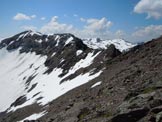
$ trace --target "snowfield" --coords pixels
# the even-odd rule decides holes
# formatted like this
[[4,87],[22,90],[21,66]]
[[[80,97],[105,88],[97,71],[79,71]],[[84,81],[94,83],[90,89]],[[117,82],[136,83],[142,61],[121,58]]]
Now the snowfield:
[[[44,105],[60,96],[64,94],[70,90],[88,82],[89,81],[99,76],[102,72],[103,71],[100,71],[94,75],[90,75],[90,73],[82,74],[73,79],[69,81],[64,82],[60,85],[60,81],[66,77],[74,73],[80,68],[89,66],[93,61],[95,57],[100,53],[98,53],[94,56],[93,53],[89,53],[85,59],[81,59],[75,66],[70,69],[68,74],[61,78],[57,77],[62,73],[62,69],[58,68],[54,69],[50,74],[44,74],[44,73],[47,69],[47,67],[45,67],[44,62],[45,62],[47,57],[45,56],[36,55],[35,53],[24,53],[20,54],[19,49],[11,52],[9,52],[4,48],[0,50],[0,66],[2,70],[0,72],[0,78],[1,76],[0,83],[0,94],[1,98],[0,105],[0,112],[5,111],[7,108],[9,113],[9,111],[14,111],[25,106],[30,105],[36,102],[42,104],[40,105]],[[26,96],[27,100],[24,104],[15,107],[15,106],[10,107],[11,104],[18,98],[23,95]],[[32,76],[32,80],[27,83],[26,81],[31,78]],[[32,89],[33,85],[34,86],[36,87]],[[37,101],[38,98],[43,98],[38,100]]]

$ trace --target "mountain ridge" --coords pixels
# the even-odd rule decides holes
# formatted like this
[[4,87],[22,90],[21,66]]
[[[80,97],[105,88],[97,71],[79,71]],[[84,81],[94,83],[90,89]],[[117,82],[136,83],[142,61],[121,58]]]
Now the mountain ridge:
[[[119,122],[123,121],[128,122],[145,122],[149,121],[153,122],[156,121],[160,122],[162,100],[161,99],[161,73],[162,69],[161,58],[161,53],[162,37],[153,40],[134,47],[125,52],[121,52],[113,45],[108,46],[107,49],[94,49],[90,48],[73,36],[75,43],[71,43],[72,39],[68,40],[69,36],[63,38],[63,43],[58,43],[58,47],[53,45],[57,45],[57,40],[49,41],[50,47],[44,43],[45,39],[41,42],[44,46],[36,45],[30,45],[26,47],[23,43],[13,44],[14,46],[9,47],[9,52],[5,49],[13,40],[12,38],[3,41],[0,45],[0,56],[4,57],[0,59],[0,63],[3,70],[1,74],[1,84],[8,83],[15,83],[14,85],[24,93],[17,95],[20,97],[16,97],[7,105],[11,105],[7,110],[0,114],[0,121],[7,122],[55,122],[85,122],[87,121],[94,122],[98,121],[103,122]],[[25,41],[31,40],[30,42],[41,39],[33,35],[31,39],[26,37]],[[15,89],[10,88],[13,94],[9,98],[15,95]],[[6,86],[1,86],[2,88],[9,87],[8,85]],[[80,42],[77,46],[75,42]],[[3,96],[3,90],[0,95]],[[8,97],[4,96],[3,100]],[[20,50],[19,46],[23,46]],[[5,64],[9,65],[7,68]],[[15,77],[12,77],[13,73]]]
[[[79,39],[82,40],[84,44],[85,44],[91,48],[96,49],[106,49],[106,46],[113,44],[115,45],[117,49],[120,47],[118,46],[119,44],[120,45],[122,46],[121,43],[126,43],[123,45],[128,47],[123,47],[123,50],[121,46],[121,49],[119,49],[121,51],[128,49],[134,46],[135,46],[135,44],[131,44],[131,43],[126,41],[122,39],[107,40],[103,40],[99,38],[93,38],[89,39]],[[48,39],[48,37],[54,36],[56,40],[60,37],[58,36],[67,36],[76,38],[78,37],[76,37],[72,34],[68,33],[58,34],[60,33],[56,34],[49,34],[51,35],[42,34],[42,33],[30,30],[29,31],[25,31],[15,35],[16,36],[9,37],[11,38],[15,38],[19,40],[20,38],[24,38],[26,36],[42,36],[41,40],[42,39],[46,39],[44,38]],[[101,44],[101,45],[98,43],[99,41]],[[1,41],[5,40],[7,39],[4,39]],[[18,38],[16,37],[21,36]],[[118,42],[118,45],[117,44],[117,40]],[[8,41],[7,44],[9,43]]]
[[[16,77],[11,77],[9,81],[13,82],[13,80],[15,80],[19,79],[19,82],[25,82],[25,91],[27,94],[33,90],[37,86],[38,82],[32,80],[36,79],[39,75],[40,78],[39,74],[45,75],[49,75],[53,72],[57,77],[54,77],[54,80],[58,79],[58,85],[65,84],[64,82],[70,80],[74,79],[85,74],[85,75],[89,72],[92,72],[88,75],[90,76],[83,76],[88,78],[89,80],[86,80],[87,83],[91,78],[92,80],[91,76],[95,75],[97,73],[101,73],[101,68],[99,68],[95,70],[95,65],[91,66],[92,62],[99,54],[101,55],[105,54],[104,50],[94,50],[90,48],[89,48],[83,43],[81,39],[78,38],[71,34],[55,34],[51,36],[44,35],[30,31],[25,31],[14,36],[1,41],[0,45],[1,49],[1,55],[7,55],[8,58],[12,58],[9,60],[7,59],[10,64],[10,60],[17,59],[17,60],[14,65],[12,64],[13,69],[11,69],[8,66],[9,70],[14,70],[17,72],[19,72]],[[21,95],[20,95],[18,99],[15,99],[15,103],[9,104],[11,104],[10,109],[11,109],[24,103],[27,99],[25,96],[26,93]],[[118,51],[114,53],[115,50],[117,50],[114,45],[107,49],[114,50],[107,57],[115,56],[120,54],[120,52]],[[5,63],[6,61],[2,59],[1,63]],[[19,71],[15,70],[20,67],[21,67],[20,71]],[[29,68],[23,69],[23,65]],[[33,92],[33,98],[37,93]],[[25,75],[25,74],[28,70],[28,76]],[[19,102],[21,103],[17,104],[18,101],[25,101],[23,102]],[[31,64],[27,64],[30,62],[27,60],[31,60]],[[97,65],[100,65],[100,63],[96,62]],[[88,68],[89,66],[93,67],[89,69]],[[32,86],[31,83],[32,81],[37,83],[32,83]],[[81,85],[85,82],[80,82]],[[35,62],[32,61],[34,58]],[[39,94],[40,98],[38,99],[42,98]],[[18,59],[15,57],[19,57]],[[103,59],[99,59],[97,60],[101,60]],[[18,85],[16,81],[15,83]],[[6,51],[8,50],[9,52]],[[6,72],[7,73],[7,69]]]

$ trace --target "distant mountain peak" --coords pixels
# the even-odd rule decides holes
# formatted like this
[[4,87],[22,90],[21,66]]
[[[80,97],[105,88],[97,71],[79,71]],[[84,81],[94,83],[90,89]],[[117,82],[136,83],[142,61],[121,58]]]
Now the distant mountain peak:
[[33,36],[35,34],[36,35],[40,35],[40,36],[44,34],[41,33],[36,31],[30,30],[25,31],[23,32],[24,34]]
[[109,45],[114,44],[116,48],[120,50],[121,52],[131,48],[135,46],[137,44],[133,44],[122,39],[118,39],[108,40],[103,40],[99,38],[91,38],[87,39],[84,39],[83,42],[89,47],[95,49],[101,48],[102,49],[106,49]]

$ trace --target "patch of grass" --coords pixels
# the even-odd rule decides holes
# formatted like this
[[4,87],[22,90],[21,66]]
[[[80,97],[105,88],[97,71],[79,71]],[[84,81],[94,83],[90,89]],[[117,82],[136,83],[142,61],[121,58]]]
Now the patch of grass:
[[102,112],[98,113],[99,118],[100,117],[107,118],[112,116],[113,114],[109,112]]
[[87,108],[83,108],[82,110],[81,108],[81,111],[78,116],[78,119],[81,120],[84,118],[86,117],[84,116],[87,116],[90,112],[91,111]]
[[156,90],[156,88],[154,87],[147,87],[149,88],[145,88],[142,92],[144,94],[150,93]]
[[113,116],[113,114],[109,112],[105,114],[104,117],[109,117]]
[[127,93],[129,94],[125,97],[124,101],[130,100],[132,98],[137,96],[138,94],[139,96],[139,93],[135,91],[133,92]]
[[101,104],[97,104],[96,107],[96,109],[100,109],[102,107]]

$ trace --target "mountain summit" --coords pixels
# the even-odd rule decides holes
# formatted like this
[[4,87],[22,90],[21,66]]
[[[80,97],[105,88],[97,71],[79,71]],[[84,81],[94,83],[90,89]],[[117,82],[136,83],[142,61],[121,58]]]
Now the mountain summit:
[[147,43],[136,46],[122,40],[104,41],[100,39],[91,39],[83,40],[78,38],[71,34],[66,33],[62,34],[45,35],[38,32],[26,31],[12,37],[2,40],[0,44],[0,64],[1,68],[0,75],[0,98],[0,121],[5,122],[87,122],[139,122],[143,121],[145,122],[155,120],[159,122],[161,114],[161,78],[161,53],[162,37]]

